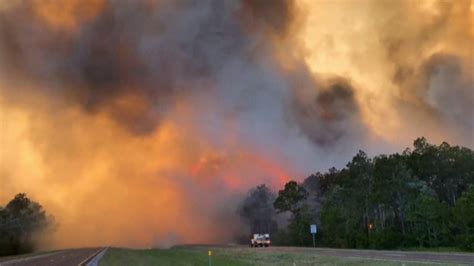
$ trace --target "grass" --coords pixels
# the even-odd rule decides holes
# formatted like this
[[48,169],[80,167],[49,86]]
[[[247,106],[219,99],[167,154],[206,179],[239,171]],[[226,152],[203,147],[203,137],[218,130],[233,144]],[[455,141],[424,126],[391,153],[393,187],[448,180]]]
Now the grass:
[[[313,254],[278,252],[263,252],[259,249],[225,248],[212,248],[212,266],[227,265],[225,266],[243,265],[336,265],[374,265],[389,266],[402,265],[406,266],[419,265],[428,265],[425,263],[400,262],[355,258],[344,258],[328,256],[320,256]],[[169,249],[161,249],[139,250],[111,248],[105,255],[100,264],[101,266],[114,265],[204,265],[208,265],[207,248],[176,247]]]
[[455,247],[415,247],[413,248],[408,248],[402,249],[400,250],[409,251],[413,251],[432,252],[444,252],[463,253],[474,253],[469,251],[468,251]]
[[[143,265],[200,265],[208,265],[208,257],[206,252],[202,252],[191,250],[180,249],[176,248],[168,249],[133,250],[127,249],[119,249],[113,248],[108,251],[102,259],[100,265],[134,265],[138,266]],[[246,265],[239,262],[240,261],[224,256],[215,255],[217,256],[212,256],[213,265]]]

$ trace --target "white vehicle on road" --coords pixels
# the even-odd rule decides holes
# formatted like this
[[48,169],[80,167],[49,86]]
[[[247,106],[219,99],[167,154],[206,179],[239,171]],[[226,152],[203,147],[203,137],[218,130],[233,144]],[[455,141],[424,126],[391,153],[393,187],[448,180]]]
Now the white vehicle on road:
[[253,236],[251,239],[251,247],[266,247],[270,246],[271,243],[270,236],[269,234],[253,234]]

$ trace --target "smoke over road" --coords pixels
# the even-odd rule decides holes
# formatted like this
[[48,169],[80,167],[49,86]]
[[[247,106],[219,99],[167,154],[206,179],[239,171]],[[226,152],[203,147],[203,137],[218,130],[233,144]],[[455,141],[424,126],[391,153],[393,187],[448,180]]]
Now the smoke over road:
[[57,217],[59,231],[46,242],[56,247],[109,244],[135,246],[164,245],[180,242],[219,242],[230,240],[238,223],[234,210],[242,194],[252,186],[263,183],[278,187],[291,178],[300,180],[314,171],[342,165],[360,148],[372,153],[399,150],[419,136],[425,136],[434,142],[447,141],[473,148],[474,64],[472,52],[474,7],[471,1],[396,1],[282,1],[245,0],[225,1],[212,0],[152,1],[88,0],[40,1],[0,0],[0,204],[19,192],[26,192]]

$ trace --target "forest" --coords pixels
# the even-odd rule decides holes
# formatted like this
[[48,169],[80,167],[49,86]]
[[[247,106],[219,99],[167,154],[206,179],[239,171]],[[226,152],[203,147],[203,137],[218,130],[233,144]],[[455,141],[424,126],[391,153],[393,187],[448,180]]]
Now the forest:
[[302,182],[290,181],[275,194],[265,183],[250,190],[247,196],[240,204],[237,211],[243,222],[249,226],[250,233],[259,232],[270,232],[274,245],[312,246],[312,237],[309,231],[310,224],[318,224],[316,239],[317,246],[345,248],[396,249],[411,248],[428,248],[451,247],[470,251],[474,251],[474,152],[469,148],[453,146],[443,141],[439,146],[431,144],[424,138],[419,138],[414,141],[412,150],[408,148],[400,154],[380,155],[370,158],[363,151],[359,151],[343,169],[330,168],[326,173],[317,172],[309,176]]

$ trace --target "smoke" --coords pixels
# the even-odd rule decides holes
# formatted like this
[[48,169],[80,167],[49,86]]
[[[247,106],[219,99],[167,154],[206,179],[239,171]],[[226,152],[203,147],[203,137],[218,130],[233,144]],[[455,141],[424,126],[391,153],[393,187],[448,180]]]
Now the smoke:
[[294,104],[294,117],[305,136],[319,146],[324,147],[332,145],[337,145],[341,139],[348,138],[352,140],[351,136],[358,136],[362,135],[363,129],[363,123],[360,118],[359,108],[355,98],[354,90],[348,82],[342,79],[328,80],[322,87],[318,90],[314,87],[302,93]]
[[468,1],[422,3],[365,1],[361,2],[274,1],[270,4],[259,0],[109,1],[105,0],[27,1],[0,1],[0,119],[1,123],[0,176],[0,203],[20,191],[33,196],[55,215],[59,224],[53,246],[112,245],[143,246],[173,244],[177,242],[227,242],[234,234],[237,202],[250,187],[263,183],[279,188],[289,179],[302,179],[314,171],[342,165],[360,148],[372,153],[389,151],[404,147],[418,136],[472,146],[473,81],[472,76],[472,4]]
[[[384,139],[390,149],[391,144],[405,146],[418,136],[427,136],[437,142],[446,141],[469,146],[473,146],[472,123],[467,123],[454,119],[453,114],[447,114],[448,110],[439,110],[447,104],[441,104],[463,95],[460,111],[466,119],[472,116],[472,107],[473,62],[472,47],[473,37],[473,4],[470,0],[452,1],[406,1],[319,2],[305,1],[306,10],[310,10],[307,21],[298,37],[304,40],[305,60],[311,70],[321,75],[334,74],[349,78],[356,89],[356,95],[363,121],[370,128],[372,133]],[[428,65],[432,64],[435,57],[438,65],[449,64],[451,70],[445,69],[440,72],[430,71]],[[450,97],[436,100],[432,97],[442,91]],[[450,79],[453,83],[446,83]]]
[[436,53],[423,61],[419,68],[410,73],[400,74],[396,76],[397,80],[405,90],[411,90],[411,94],[404,91],[405,98],[401,99],[401,104],[404,105],[404,110],[410,110],[416,108],[423,111],[417,113],[416,119],[434,124],[433,127],[445,127],[455,130],[458,135],[457,138],[469,140],[473,136],[474,124],[473,120],[474,114],[474,109],[472,104],[474,103],[474,82],[472,74],[462,73],[466,71],[462,66],[462,60],[457,56],[446,54]]
[[276,194],[265,185],[260,185],[249,190],[245,198],[239,204],[236,211],[243,225],[240,231],[236,233],[235,240],[241,244],[248,244],[249,236],[255,233],[268,233],[272,235],[278,231],[278,221],[286,221],[289,217],[278,216],[273,206],[273,204],[276,199]]

